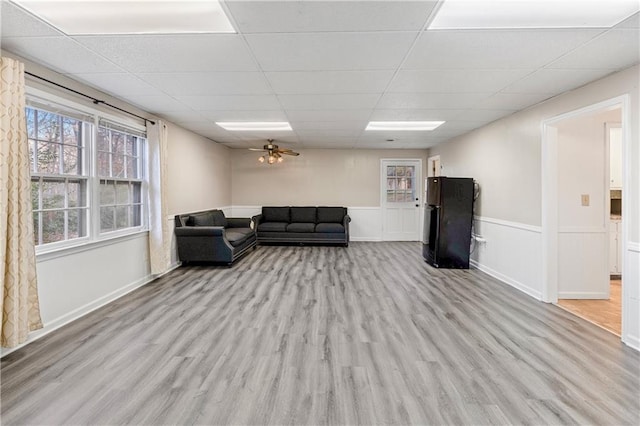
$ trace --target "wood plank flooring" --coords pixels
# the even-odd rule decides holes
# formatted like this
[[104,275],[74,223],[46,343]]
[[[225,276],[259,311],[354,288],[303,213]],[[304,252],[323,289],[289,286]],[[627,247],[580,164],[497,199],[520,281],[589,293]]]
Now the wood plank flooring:
[[639,424],[639,353],[621,344],[616,336],[553,305],[538,302],[478,271],[437,270],[423,262],[419,243],[353,243],[348,247],[260,247],[231,268],[204,266],[184,267],[4,358],[1,365],[1,424],[225,424],[246,425],[279,424],[306,425],[343,424],[565,424]]
[[611,280],[610,285],[610,297],[608,300],[586,299],[564,299],[558,300],[558,305],[575,314],[602,327],[619,336],[621,335],[622,304],[621,301],[621,280]]

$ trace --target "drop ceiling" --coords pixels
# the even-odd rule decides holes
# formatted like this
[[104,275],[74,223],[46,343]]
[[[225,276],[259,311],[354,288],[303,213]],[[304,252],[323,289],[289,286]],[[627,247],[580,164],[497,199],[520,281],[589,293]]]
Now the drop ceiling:
[[[429,24],[445,6],[435,1],[221,1],[237,33],[229,34],[66,35],[10,1],[1,0],[1,48],[112,95],[233,149],[260,146],[270,137],[283,146],[301,148],[427,148],[602,77],[640,62],[640,21],[637,4],[613,26],[589,27],[498,29],[429,29]],[[447,121],[434,131],[365,131],[368,121]],[[216,125],[216,121],[289,121],[294,131],[227,131]],[[590,1],[607,10],[611,1]],[[557,19],[549,2],[549,19],[553,24]]]

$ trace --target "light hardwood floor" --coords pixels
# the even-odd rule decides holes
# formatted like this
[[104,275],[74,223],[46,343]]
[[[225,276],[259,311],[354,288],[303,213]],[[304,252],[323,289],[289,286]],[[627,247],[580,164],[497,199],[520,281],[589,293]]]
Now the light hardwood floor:
[[423,262],[419,243],[353,243],[348,247],[260,247],[231,268],[203,266],[184,267],[2,359],[2,424],[311,424],[614,424],[639,424],[639,353],[623,345],[617,337],[553,305],[542,303],[476,270],[437,270]]
[[558,305],[577,315],[602,327],[619,336],[621,335],[621,321],[622,315],[621,292],[621,280],[611,280],[610,285],[610,298],[606,300],[572,299],[564,299],[558,300]]

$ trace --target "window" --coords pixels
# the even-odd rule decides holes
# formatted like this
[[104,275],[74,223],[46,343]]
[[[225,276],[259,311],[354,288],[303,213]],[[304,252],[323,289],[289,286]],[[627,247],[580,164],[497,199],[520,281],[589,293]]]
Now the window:
[[101,124],[98,129],[98,147],[97,172],[100,182],[99,196],[100,214],[100,232],[103,233],[142,225],[142,184],[141,149],[142,143],[141,138],[126,131],[110,128],[105,124]]
[[87,237],[87,223],[88,203],[87,190],[88,182],[85,137],[90,132],[91,124],[69,117],[37,109],[27,108],[27,127],[32,169],[32,199],[34,218],[34,237],[36,245]]
[[144,200],[145,139],[144,133],[89,115],[62,112],[56,107],[30,106],[26,108],[28,140],[30,149],[32,196],[34,220],[34,239],[37,246],[57,247],[61,245],[70,245],[82,241],[89,241],[144,229],[146,221],[143,215],[145,205]]

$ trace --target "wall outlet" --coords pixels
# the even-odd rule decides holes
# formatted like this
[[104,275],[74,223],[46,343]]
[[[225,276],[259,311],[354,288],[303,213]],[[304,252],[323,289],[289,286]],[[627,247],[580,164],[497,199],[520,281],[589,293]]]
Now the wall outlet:
[[581,205],[584,206],[589,206],[590,203],[589,194],[582,194],[581,197]]

